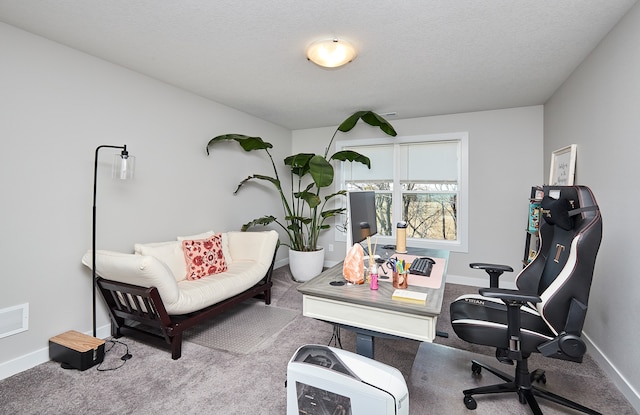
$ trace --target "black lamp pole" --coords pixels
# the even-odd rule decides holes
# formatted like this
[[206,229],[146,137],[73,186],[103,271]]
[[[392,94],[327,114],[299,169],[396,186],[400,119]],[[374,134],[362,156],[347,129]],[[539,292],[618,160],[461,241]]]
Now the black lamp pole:
[[96,272],[96,205],[97,183],[97,174],[99,150],[102,148],[108,148],[121,149],[121,156],[124,160],[128,158],[128,154],[126,145],[122,146],[100,145],[95,149],[94,170],[93,195],[93,212],[92,235],[92,282],[93,294],[92,298],[93,324],[93,337],[96,337],[96,283],[97,279]]

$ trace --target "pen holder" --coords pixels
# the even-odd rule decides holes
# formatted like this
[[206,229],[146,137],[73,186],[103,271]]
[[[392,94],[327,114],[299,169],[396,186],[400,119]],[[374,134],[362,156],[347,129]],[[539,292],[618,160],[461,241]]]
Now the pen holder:
[[395,271],[393,273],[393,277],[392,284],[393,282],[393,287],[397,289],[406,289],[408,286],[408,273],[399,273]]

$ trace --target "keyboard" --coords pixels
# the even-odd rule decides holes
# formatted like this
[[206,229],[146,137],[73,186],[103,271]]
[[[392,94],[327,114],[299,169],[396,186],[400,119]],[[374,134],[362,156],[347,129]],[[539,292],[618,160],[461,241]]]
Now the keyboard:
[[435,262],[434,260],[428,257],[419,257],[414,260],[411,264],[409,269],[409,273],[428,277],[431,273],[432,267]]

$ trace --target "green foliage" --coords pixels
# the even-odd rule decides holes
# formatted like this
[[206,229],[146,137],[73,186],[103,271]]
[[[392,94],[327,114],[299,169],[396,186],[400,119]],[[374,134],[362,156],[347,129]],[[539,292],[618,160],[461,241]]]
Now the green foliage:
[[284,212],[283,222],[271,214],[248,222],[241,227],[243,231],[256,226],[266,226],[276,223],[287,233],[290,243],[282,243],[295,251],[314,251],[318,249],[317,244],[320,232],[331,227],[324,221],[344,212],[345,208],[327,209],[328,202],[334,198],[343,196],[347,193],[343,190],[321,197],[321,189],[333,185],[334,171],[331,161],[362,163],[370,168],[369,158],[354,151],[339,151],[329,157],[327,156],[338,131],[347,132],[353,129],[359,120],[379,128],[386,134],[395,137],[397,134],[392,126],[382,117],[371,111],[358,111],[343,121],[335,131],[323,156],[310,153],[301,153],[286,157],[283,163],[290,168],[291,194],[287,195],[282,191],[281,183],[273,157],[269,151],[274,146],[258,137],[254,137],[238,134],[226,134],[215,137],[208,142],[206,149],[208,156],[212,146],[224,141],[236,141],[244,151],[264,150],[270,159],[273,169],[274,176],[254,174],[241,181],[234,193],[238,192],[248,181],[259,180],[269,182],[279,194]]

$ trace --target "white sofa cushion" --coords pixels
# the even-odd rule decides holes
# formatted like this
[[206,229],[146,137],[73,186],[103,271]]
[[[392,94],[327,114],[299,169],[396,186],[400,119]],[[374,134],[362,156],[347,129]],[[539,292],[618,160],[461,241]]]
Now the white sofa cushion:
[[[152,256],[133,254],[129,254],[103,250],[96,250],[96,274],[106,279],[146,287],[155,287],[157,288],[165,306],[168,310],[170,305],[177,303],[180,297],[177,280],[176,282],[171,271],[165,263]],[[83,256],[82,263],[91,269],[92,263],[91,251],[89,251]]]
[[252,260],[267,261],[269,266],[273,258],[274,251],[278,241],[278,235],[276,231],[243,232],[237,231],[227,232],[228,245],[231,257],[235,260]]
[[167,241],[169,242],[164,242],[141,244],[134,244],[134,250],[135,254],[152,256],[165,263],[171,271],[176,281],[183,281],[186,277],[186,262],[181,242],[177,241]]

